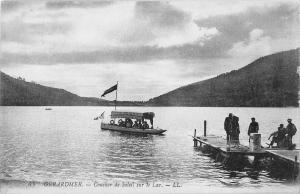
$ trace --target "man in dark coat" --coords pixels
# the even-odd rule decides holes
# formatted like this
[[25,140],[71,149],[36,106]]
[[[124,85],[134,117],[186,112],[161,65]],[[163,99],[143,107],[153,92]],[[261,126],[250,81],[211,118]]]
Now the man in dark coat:
[[257,123],[255,120],[255,118],[251,118],[252,121],[249,126],[248,130],[248,134],[250,137],[250,133],[258,133],[259,129],[258,121]]
[[229,116],[225,118],[224,125],[224,129],[226,132],[227,137],[227,141],[228,141],[231,134],[233,121],[233,114],[231,113],[229,113]]
[[286,127],[286,134],[288,135],[286,135],[288,142],[288,147],[292,146],[293,142],[292,144],[292,137],[296,134],[297,130],[296,126],[292,123],[292,119],[288,119],[287,122],[288,120],[288,125]]
[[234,144],[239,144],[239,138],[240,130],[239,121],[239,117],[235,116],[233,116],[232,123],[231,137],[231,141],[232,139]]
[[259,127],[258,122],[256,122],[254,117],[250,119],[253,121],[249,124],[248,132],[249,140],[250,143],[250,134],[253,133],[258,133],[259,129]]

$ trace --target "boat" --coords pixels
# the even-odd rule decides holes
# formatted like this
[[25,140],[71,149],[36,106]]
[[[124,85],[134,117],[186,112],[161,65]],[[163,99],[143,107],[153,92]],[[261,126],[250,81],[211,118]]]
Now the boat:
[[45,108],[45,110],[52,110],[52,108]]
[[[142,113],[138,112],[132,112],[116,111],[112,111],[110,117],[111,115],[111,121],[107,123],[102,120],[101,124],[101,128],[102,130],[106,130],[122,132],[128,133],[143,134],[162,134],[168,130],[153,127],[153,119],[155,115],[153,112],[146,112]],[[148,124],[147,120],[149,120],[151,124],[151,128]]]

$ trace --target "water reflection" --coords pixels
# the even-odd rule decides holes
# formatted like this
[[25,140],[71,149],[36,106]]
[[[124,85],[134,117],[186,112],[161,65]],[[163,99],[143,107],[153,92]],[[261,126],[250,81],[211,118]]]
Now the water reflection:
[[[102,111],[109,111],[110,107],[55,107],[51,112],[39,107],[1,107],[0,112],[1,117],[0,126],[0,163],[0,179],[7,180],[33,180],[37,181],[52,180],[69,180],[67,179],[110,181],[135,181],[140,182],[153,181],[170,182],[175,181],[185,184],[220,187],[228,186],[233,187],[267,187],[290,182],[290,177],[272,170],[263,168],[255,168],[249,164],[243,164],[243,168],[234,168],[223,164],[222,160],[216,160],[212,155],[193,148],[193,143],[191,137],[195,128],[199,129],[204,119],[208,121],[208,134],[224,135],[223,121],[228,112],[237,112],[241,119],[241,137],[247,137],[246,129],[249,123],[249,113],[261,121],[260,125],[263,137],[267,136],[282,118],[298,115],[298,109],[268,109],[242,108],[238,109],[230,108],[186,108],[130,107],[135,110],[139,109],[141,112],[152,111],[156,113],[156,125],[168,130],[166,134],[161,136],[125,134],[100,130],[100,123],[92,119]],[[297,134],[294,141],[298,141],[299,134]],[[300,122],[295,124],[300,127]],[[267,119],[264,115],[270,115]]]

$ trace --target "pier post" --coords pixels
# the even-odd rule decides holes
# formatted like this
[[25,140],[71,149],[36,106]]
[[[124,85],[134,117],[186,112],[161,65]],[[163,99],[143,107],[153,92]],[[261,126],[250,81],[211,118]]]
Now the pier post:
[[227,151],[230,151],[231,147],[231,136],[230,135],[228,136],[227,145],[226,144],[227,148],[226,147]]
[[194,135],[193,139],[194,143],[194,147],[197,147],[196,132],[196,128],[194,131]]
[[206,137],[207,131],[207,122],[208,121],[204,120],[204,137]]
[[293,169],[293,177],[294,181],[296,181],[298,173],[297,157],[296,155],[295,158]]

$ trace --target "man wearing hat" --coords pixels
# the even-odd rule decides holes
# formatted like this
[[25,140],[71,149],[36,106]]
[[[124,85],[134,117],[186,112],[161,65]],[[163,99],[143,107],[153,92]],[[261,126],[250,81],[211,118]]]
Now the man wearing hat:
[[[248,132],[248,136],[250,136],[251,133],[258,133],[259,129],[259,127],[258,122],[256,122],[254,117],[252,118],[251,119],[252,122],[249,124]],[[250,139],[249,140],[250,142]]]
[[296,126],[292,123],[292,119],[288,118],[290,119],[287,119],[288,125],[286,127],[286,135],[288,142],[289,146],[292,146],[292,137],[296,134],[297,130]]
[[277,131],[273,132],[269,137],[268,139],[269,141],[272,136],[272,139],[269,145],[269,148],[274,146],[272,145],[275,143],[276,143],[278,148],[283,147],[284,143],[285,136],[286,132],[283,124],[279,124],[281,125],[279,126]]
[[224,125],[224,130],[226,131],[227,141],[229,141],[230,135],[231,135],[233,118],[233,114],[231,113],[229,113],[228,117],[225,118]]

